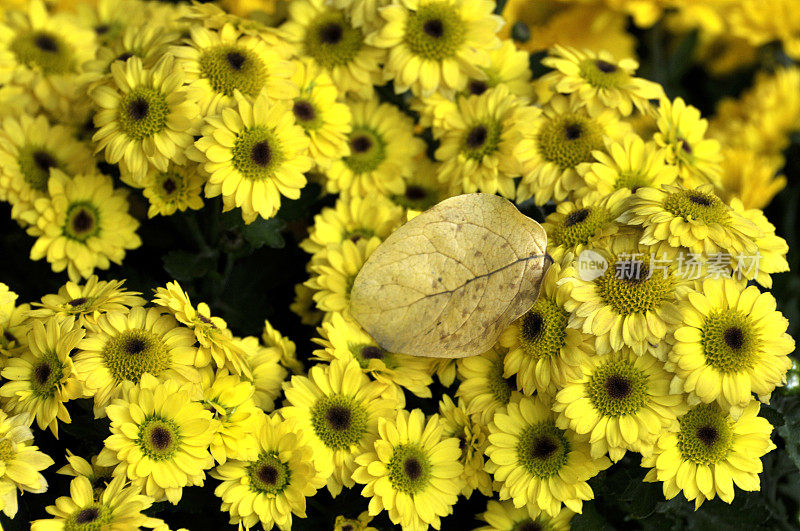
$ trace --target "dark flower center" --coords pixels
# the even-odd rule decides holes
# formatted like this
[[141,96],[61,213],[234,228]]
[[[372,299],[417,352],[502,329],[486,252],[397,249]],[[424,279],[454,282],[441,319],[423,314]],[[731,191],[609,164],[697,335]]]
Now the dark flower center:
[[483,145],[486,141],[488,136],[488,132],[485,126],[479,125],[470,130],[467,136],[466,141],[467,146],[471,148],[478,148]]
[[471,80],[468,85],[468,89],[471,94],[476,95],[480,95],[484,93],[488,88],[488,87],[485,81],[475,80]]
[[58,50],[58,45],[56,41],[52,36],[43,34],[39,35],[35,38],[35,44],[40,50],[51,53],[56,53]]
[[298,101],[294,103],[293,112],[298,119],[302,121],[312,121],[315,117],[315,111],[313,106],[309,102],[305,101]]
[[103,35],[107,33],[110,29],[110,26],[106,24],[102,24],[100,25],[99,25],[94,28],[97,35]]
[[273,466],[268,465],[264,465],[258,469],[257,474],[258,479],[265,484],[270,485],[275,485],[277,481],[278,475],[278,470]]
[[531,455],[533,458],[543,460],[548,458],[554,454],[558,447],[556,443],[550,437],[538,437],[533,443],[531,450]]
[[130,102],[128,109],[129,116],[134,120],[140,121],[148,117],[149,111],[150,106],[147,100],[143,98],[138,98]]
[[711,206],[711,201],[707,198],[703,196],[694,194],[690,194],[688,197],[689,201],[698,205],[705,206]]
[[595,64],[600,71],[604,73],[612,73],[617,70],[617,66],[613,64],[603,60],[597,60]]
[[514,531],[544,531],[542,526],[539,522],[528,521],[518,526]]
[[355,152],[359,153],[363,153],[368,151],[372,147],[372,143],[371,139],[365,136],[359,136],[351,140],[351,147]]
[[74,521],[78,524],[82,524],[89,523],[95,521],[99,517],[99,513],[98,509],[94,508],[88,508],[80,511],[76,517]]
[[348,408],[340,406],[331,406],[326,413],[326,419],[331,428],[338,431],[344,430],[350,427],[351,421],[351,412]]
[[79,306],[84,304],[88,301],[85,297],[81,297],[72,300],[68,302],[69,305],[73,307]]
[[89,213],[84,210],[80,210],[75,216],[72,221],[72,227],[76,233],[80,233],[85,232],[92,228],[93,224],[93,220]]
[[590,213],[589,209],[584,208],[572,212],[568,215],[563,226],[568,227],[581,223],[588,217]]
[[565,135],[568,140],[575,140],[581,137],[582,132],[582,128],[580,124],[568,124],[565,128]]
[[698,428],[696,433],[699,440],[706,445],[710,446],[716,442],[719,438],[719,434],[716,428],[709,426],[704,426],[699,428]]
[[383,353],[380,348],[373,346],[368,346],[362,349],[362,357],[365,359],[383,359]]
[[172,441],[172,437],[170,432],[165,428],[160,426],[156,426],[152,431],[150,436],[151,442],[154,448],[158,450],[163,450],[167,448]]
[[125,62],[129,59],[134,56],[134,52],[127,51],[120,54],[117,58],[117,60]]
[[541,313],[528,313],[523,320],[522,329],[523,337],[529,341],[533,341],[538,337],[542,330],[544,322]]
[[612,375],[606,379],[605,386],[608,396],[613,399],[623,399],[630,395],[631,389],[631,384],[627,379],[619,375]]
[[45,151],[40,150],[33,153],[32,157],[35,164],[41,171],[46,172],[51,168],[56,167],[57,163],[55,159],[52,155]]
[[234,51],[226,54],[226,59],[231,68],[237,71],[241,70],[246,60],[245,56],[238,52]]
[[723,334],[723,338],[725,342],[730,348],[738,350],[743,347],[744,341],[744,335],[741,329],[737,327],[731,327],[726,330]]
[[272,156],[271,150],[267,141],[262,141],[254,144],[251,150],[251,160],[257,165],[263,167],[267,166],[271,160]]
[[146,346],[145,342],[141,339],[137,338],[131,338],[125,343],[124,348],[125,352],[130,355],[134,355],[142,353],[145,350]]
[[34,370],[34,378],[36,382],[40,385],[44,385],[46,383],[52,372],[51,367],[47,364],[39,364]]
[[412,480],[416,480],[421,476],[422,472],[422,467],[418,459],[411,457],[404,461],[403,466],[405,475]]
[[410,200],[420,200],[425,198],[427,194],[423,188],[415,185],[407,185],[405,193],[405,197]]
[[320,41],[325,44],[334,45],[340,42],[343,36],[343,29],[340,24],[331,23],[322,27],[319,32]]
[[423,27],[423,31],[429,36],[436,39],[441,38],[444,34],[444,25],[442,21],[438,19],[433,19],[424,23]]
[[177,186],[175,182],[171,179],[167,179],[162,183],[162,187],[166,193],[171,194],[177,189]]

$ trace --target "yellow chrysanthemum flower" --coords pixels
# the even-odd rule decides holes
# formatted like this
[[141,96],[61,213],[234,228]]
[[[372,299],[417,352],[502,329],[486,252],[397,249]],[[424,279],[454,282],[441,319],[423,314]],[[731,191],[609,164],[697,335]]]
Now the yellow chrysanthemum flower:
[[181,327],[173,317],[156,308],[133,307],[129,312],[110,312],[100,316],[94,324],[88,324],[87,334],[78,345],[79,353],[74,356],[75,369],[86,390],[94,396],[95,417],[105,416],[104,407],[121,395],[123,382],[139,383],[145,373],[167,380],[175,380],[181,382],[199,382],[199,376],[194,366],[196,355],[194,336],[189,329]]
[[493,417],[497,410],[507,405],[512,397],[519,394],[509,381],[504,378],[504,362],[505,354],[496,349],[492,349],[479,356],[457,359],[457,371],[460,383],[455,396],[463,399],[467,405],[467,410],[471,415],[476,416],[481,424],[486,425]]
[[689,290],[689,281],[678,271],[674,260],[651,254],[649,249],[635,244],[636,234],[619,236],[606,246],[593,248],[594,258],[598,261],[604,261],[605,271],[596,271],[600,275],[589,274],[581,268],[581,262],[565,271],[562,282],[573,284],[569,299],[565,303],[565,308],[570,312],[569,326],[595,336],[595,348],[600,355],[621,349],[623,345],[629,345],[639,356],[652,350],[652,354],[662,360],[667,347],[664,340],[673,327],[682,321],[680,296]]
[[685,247],[691,252],[708,256],[721,252],[755,254],[757,247],[754,240],[762,235],[757,226],[725,203],[715,194],[712,185],[705,185],[692,189],[681,186],[666,185],[661,188],[640,188],[632,198],[626,210],[618,220],[631,225],[644,227],[640,242],[645,245],[657,245],[664,241],[674,248]]
[[[124,62],[131,57],[137,57],[141,59],[142,67],[146,69],[152,69],[167,51],[170,45],[176,42],[180,36],[177,32],[167,30],[164,26],[148,24],[133,24],[118,28],[114,22],[100,24],[100,28],[107,28],[107,32],[97,37],[106,37],[104,44],[97,49],[94,59],[85,63],[79,79],[86,83],[86,92],[89,93],[97,87],[108,82],[111,75],[111,65],[118,61]],[[121,4],[114,7],[123,10],[127,8],[142,9],[142,6]],[[108,37],[109,33],[122,32],[116,37]]]
[[552,395],[570,379],[579,376],[582,358],[594,355],[594,346],[591,336],[568,326],[569,312],[563,307],[570,296],[570,285],[558,283],[562,270],[560,264],[554,263],[548,269],[541,283],[540,294],[533,306],[521,317],[507,328],[498,339],[499,344],[509,350],[503,360],[504,365],[503,378],[509,378],[515,375],[517,388],[526,394]]
[[70,317],[77,317],[77,324],[82,327],[88,324],[94,324],[100,315],[113,311],[121,311],[126,312],[129,308],[144,305],[145,301],[138,292],[126,290],[124,286],[125,280],[100,281],[96,275],[90,275],[83,285],[70,281],[61,287],[56,294],[48,294],[43,296],[40,303],[32,303],[33,308],[29,316],[40,319],[45,319],[51,316]]
[[179,166],[171,163],[165,172],[152,168],[141,184],[143,188],[143,196],[149,200],[148,218],[158,215],[169,216],[178,211],[184,212],[188,209],[197,210],[202,209],[204,204],[201,196],[203,187],[206,181],[206,177],[196,165]]
[[590,456],[589,443],[576,436],[572,431],[559,429],[549,403],[539,398],[517,396],[505,407],[497,411],[489,425],[489,439],[487,469],[500,484],[499,495],[501,500],[512,499],[515,507],[527,507],[532,518],[542,512],[554,517],[565,507],[575,512],[581,513],[583,501],[593,499],[594,495],[587,481],[600,471],[609,467],[611,462],[605,457],[594,459]]
[[320,476],[313,463],[313,449],[291,423],[285,421],[277,414],[264,418],[256,436],[258,447],[258,457],[252,461],[230,461],[211,470],[210,475],[223,482],[215,488],[215,495],[222,499],[222,510],[231,512],[231,524],[238,524],[250,529],[260,521],[265,530],[275,526],[284,531],[291,529],[293,514],[305,519],[306,498],[314,495],[325,483],[325,478]]
[[38,493],[47,491],[48,484],[41,472],[55,462],[47,455],[39,451],[37,446],[31,444],[33,440],[33,434],[29,428],[30,422],[29,415],[25,414],[9,416],[4,410],[0,410],[0,511],[10,518],[14,518],[18,509],[17,490]]
[[517,201],[521,202],[531,197],[540,205],[552,199],[558,202],[566,198],[567,194],[580,186],[582,180],[578,174],[583,166],[594,161],[593,152],[605,150],[604,140],[608,137],[614,139],[621,137],[626,130],[615,111],[607,109],[595,116],[590,115],[575,97],[555,95],[543,109],[543,113],[536,120],[518,124],[524,137],[518,142],[513,152],[523,166],[523,178],[517,188]]
[[52,317],[44,322],[34,318],[27,340],[28,349],[22,356],[9,359],[2,371],[2,377],[9,381],[0,388],[0,396],[4,398],[3,408],[10,413],[29,413],[31,423],[35,419],[39,428],[43,430],[48,429],[58,438],[58,421],[70,423],[71,419],[64,402],[83,396],[83,388],[76,376],[72,360],[70,354],[86,332],[76,324],[73,318]]
[[403,179],[412,174],[414,159],[424,153],[425,145],[423,140],[413,135],[413,120],[390,103],[381,103],[376,96],[364,101],[351,101],[349,105],[352,115],[352,127],[348,139],[350,154],[339,160],[335,160],[327,171],[326,190],[331,193],[341,192],[344,194],[364,196],[373,191],[385,194],[401,194],[405,191]]
[[625,455],[626,449],[648,455],[658,435],[665,429],[673,429],[678,416],[685,412],[684,397],[680,392],[672,393],[670,389],[671,375],[664,370],[664,365],[649,354],[638,355],[626,348],[616,352],[600,356],[583,357],[580,376],[570,379],[557,394],[553,403],[553,410],[559,414],[555,424],[563,429],[570,429],[581,435],[588,436],[591,447],[591,457],[598,458],[607,454],[616,463]]
[[504,5],[503,16],[506,22],[499,34],[502,39],[511,39],[520,48],[530,53],[540,52],[559,44],[581,49],[606,50],[616,57],[633,57],[637,40],[625,31],[629,20],[624,14],[611,12],[603,3],[550,3],[531,2],[530,0],[510,0]]
[[136,232],[139,222],[128,213],[127,190],[113,188],[112,178],[101,174],[81,174],[71,178],[59,170],[53,169],[47,187],[49,197],[37,199],[34,204],[38,219],[27,229],[28,234],[37,238],[30,252],[31,261],[46,258],[55,272],[67,271],[71,281],[76,282],[82,277],[87,279],[96,269],[108,269],[111,262],[120,264],[124,258],[126,251],[139,247],[142,242]]
[[256,406],[266,412],[272,412],[275,408],[275,401],[281,393],[281,387],[288,374],[287,370],[280,365],[281,356],[279,349],[273,346],[262,346],[256,337],[249,336],[242,339],[234,338],[234,342],[239,344],[246,354],[246,359],[252,378],[243,378],[252,383],[254,389],[253,400]]
[[[767,288],[772,288],[771,274],[790,271],[789,265],[786,257],[789,250],[786,240],[776,235],[776,227],[768,221],[762,210],[756,208],[752,209],[745,209],[742,203],[738,199],[734,199],[730,202],[732,208],[757,226],[761,233],[755,240],[757,251],[755,256],[748,257],[742,256],[742,259],[749,258],[748,263],[739,264],[739,256],[731,256],[733,268],[737,275],[741,274],[744,278],[753,279],[761,285]],[[752,264],[754,257],[757,261],[756,264]]]
[[730,411],[734,416],[751,401],[754,392],[765,402],[775,387],[786,384],[786,373],[792,365],[788,355],[795,349],[795,342],[786,332],[789,322],[776,308],[775,298],[770,293],[761,293],[758,288],[730,278],[704,280],[697,290],[686,294],[687,304],[683,311],[682,325],[674,330],[674,344],[670,350],[667,368],[676,374],[672,386],[689,394],[690,403],[717,401],[724,411]]
[[565,267],[571,264],[574,258],[587,248],[601,246],[619,233],[622,225],[616,220],[625,210],[627,206],[626,199],[630,193],[626,190],[619,190],[606,195],[596,192],[591,192],[573,201],[564,201],[557,204],[555,212],[548,215],[542,225],[547,235],[547,252],[555,263],[560,263]]
[[260,36],[243,34],[232,24],[226,24],[221,28],[213,30],[199,25],[193,25],[189,30],[189,37],[183,45],[171,48],[170,52],[176,56],[176,66],[185,70],[187,87],[196,95],[202,116],[219,115],[224,107],[235,107],[234,93],[238,92],[254,100],[264,90],[271,99],[287,100],[298,96],[298,86],[290,79],[296,68],[293,63],[285,59],[289,52],[288,43],[282,49],[277,42],[269,42]]
[[405,407],[405,398],[401,388],[405,388],[413,394],[422,398],[432,397],[429,386],[432,382],[429,369],[430,363],[428,359],[401,354],[389,353],[383,349],[357,324],[344,318],[341,314],[335,313],[328,322],[324,323],[318,330],[322,337],[312,340],[324,348],[314,351],[314,358],[323,361],[331,361],[335,359],[343,359],[348,360],[354,358],[358,361],[362,371],[387,386],[387,395],[396,398],[399,407]]
[[394,204],[386,197],[375,194],[371,194],[365,197],[353,196],[346,198],[339,198],[333,208],[325,206],[319,214],[314,216],[314,225],[309,228],[309,236],[299,244],[302,249],[311,254],[316,254],[322,252],[330,245],[341,245],[343,241],[350,240],[355,242],[362,238],[378,237],[382,240],[401,224],[403,213],[402,208]]
[[556,70],[546,75],[538,82],[551,86],[554,92],[562,94],[576,94],[580,102],[588,107],[590,114],[597,115],[606,108],[616,109],[624,116],[630,115],[635,107],[639,112],[644,113],[650,108],[649,100],[658,100],[665,96],[663,88],[659,84],[634,76],[638,63],[633,59],[627,58],[617,61],[613,55],[603,50],[598,52],[587,49],[580,50],[567,46],[556,45],[551,51],[549,56],[542,60],[543,65]]
[[667,162],[678,167],[684,185],[691,188],[710,183],[720,188],[721,167],[720,163],[722,159],[720,143],[716,140],[704,137],[709,123],[702,118],[699,110],[686,104],[682,98],[677,98],[673,101],[662,97],[658,112],[657,125],[658,129],[653,138],[657,145],[668,150]]
[[575,193],[581,197],[591,190],[606,195],[622,189],[635,193],[639,188],[646,187],[659,188],[664,185],[672,185],[678,177],[677,167],[666,164],[667,150],[659,147],[653,142],[645,142],[638,135],[629,134],[620,142],[614,142],[607,146],[606,151],[594,151],[593,155],[596,161],[584,167],[581,173],[585,185]]
[[7,359],[16,357],[22,354],[26,348],[27,334],[30,328],[30,304],[24,304],[16,305],[18,295],[9,289],[7,285],[0,281],[0,369],[4,366]]
[[454,403],[450,396],[445,394],[439,404],[439,412],[443,429],[444,437],[454,437],[458,439],[461,450],[461,455],[459,461],[463,466],[461,495],[469,498],[475,489],[485,496],[492,496],[492,479],[485,469],[484,453],[488,443],[487,439],[486,426],[478,421],[476,417],[469,414],[466,404],[463,399],[458,399],[458,404]]
[[445,115],[441,129],[441,142],[435,153],[436,158],[443,163],[438,170],[438,179],[465,193],[483,192],[493,194],[498,192],[504,197],[515,198],[515,184],[513,180],[521,171],[520,163],[514,155],[514,150],[521,136],[518,124],[536,121],[541,111],[536,107],[524,105],[524,100],[511,94],[505,85],[500,85],[477,96],[460,97],[451,111]]
[[314,290],[301,283],[294,285],[295,296],[293,302],[289,305],[289,309],[301,319],[302,324],[311,326],[319,324],[323,318],[324,312],[319,311],[316,307],[315,301],[313,299]]
[[105,159],[110,164],[120,164],[120,171],[134,182],[141,182],[152,167],[166,173],[170,161],[180,164],[185,161],[184,151],[192,144],[198,124],[199,109],[190,92],[183,84],[185,75],[181,69],[176,67],[174,57],[167,53],[151,68],[144,68],[140,58],[134,56],[123,62],[119,61],[112,63],[109,83],[92,90],[91,96],[100,109],[95,115],[94,122],[98,130],[93,137],[96,152],[104,151]]
[[120,39],[125,29],[142,25],[146,22],[162,22],[154,20],[147,20],[148,10],[147,3],[143,0],[90,0],[86,2],[71,0],[58,0],[55,7],[57,11],[75,11],[77,20],[94,31],[99,44],[105,44],[110,41]]
[[746,208],[763,208],[767,206],[776,194],[786,187],[787,181],[785,176],[778,174],[780,167],[768,158],[749,150],[732,148],[723,148],[723,153],[721,182],[723,189],[723,197],[729,200],[739,198]]
[[141,494],[138,487],[126,484],[125,476],[118,476],[112,479],[99,498],[95,498],[90,481],[86,477],[78,476],[70,484],[70,495],[59,497],[53,505],[48,506],[44,509],[55,518],[49,519],[42,519],[31,522],[31,531],[58,531],[68,529],[138,529],[142,527],[161,530],[169,529],[163,520],[147,516],[142,512],[151,507],[154,501],[151,497]]
[[496,35],[502,25],[502,18],[493,14],[494,4],[487,0],[402,0],[379,9],[379,14],[384,20],[383,25],[365,38],[369,44],[388,50],[388,58],[384,67],[385,77],[393,80],[395,91],[401,93],[411,89],[416,96],[426,96],[437,90],[448,92],[464,90],[469,77],[481,78],[481,72],[476,67],[489,65],[488,51],[500,47],[500,42]]
[[94,160],[88,146],[76,139],[69,129],[61,125],[51,125],[44,114],[32,115],[25,114],[18,117],[9,116],[4,119],[0,131],[0,200],[12,203],[12,217],[27,225],[35,223],[37,216],[33,206],[34,200],[48,196],[47,186],[51,167],[61,170],[72,176],[81,173],[91,172],[94,167]]
[[101,499],[103,492],[108,484],[114,477],[113,472],[115,467],[106,467],[97,465],[97,456],[93,456],[89,462],[81,457],[74,454],[67,448],[66,453],[67,464],[55,472],[59,474],[75,477],[84,477],[88,479],[92,488],[93,488],[95,500]]
[[350,18],[348,10],[335,7],[322,0],[300,0],[289,3],[289,18],[280,28],[303,56],[311,58],[318,66],[329,74],[335,85],[343,94],[351,93],[356,96],[363,98],[369,97],[373,90],[373,85],[380,85],[382,81],[380,65],[384,62],[386,52],[368,44],[365,40],[363,28],[357,27]]
[[362,371],[356,359],[334,359],[328,366],[317,365],[310,370],[308,377],[294,375],[284,386],[286,401],[280,413],[287,421],[295,423],[308,436],[314,450],[315,467],[327,481],[327,487],[333,497],[341,493],[343,487],[352,488],[355,484],[352,477],[356,467],[355,458],[371,448],[378,435],[378,419],[393,416],[397,405],[395,401],[386,397],[386,385],[379,382],[371,381]]
[[[510,93],[526,100],[533,96],[533,88],[530,82],[531,76],[529,56],[526,52],[517,49],[513,42],[509,40],[504,40],[499,48],[488,51],[490,60],[489,65],[478,67],[481,73],[480,77],[472,77],[467,81],[465,90],[456,93],[455,99],[472,95],[479,96],[492,88],[502,85],[506,87]],[[414,98],[411,102],[411,109],[419,113],[418,126],[423,127],[433,127],[434,135],[438,137],[446,115],[451,112],[455,105],[454,99],[440,92],[435,92],[426,98]]]
[[368,258],[381,242],[380,238],[374,236],[368,239],[362,238],[354,242],[346,239],[339,244],[330,244],[316,256],[320,258],[309,266],[313,276],[304,284],[315,291],[313,298],[318,308],[325,312],[339,312],[349,319],[350,293],[356,276]]
[[10,83],[27,87],[40,105],[52,112],[64,111],[64,104],[76,96],[80,90],[75,78],[82,64],[93,57],[95,46],[95,34],[63,13],[51,15],[42,0],[30,0],[25,10],[10,10],[0,22],[0,80],[11,70]]
[[272,218],[277,212],[281,203],[281,195],[291,199],[297,199],[306,183],[303,173],[311,169],[312,161],[308,155],[309,140],[300,126],[296,125],[293,114],[285,102],[271,99],[266,91],[262,91],[253,101],[238,92],[235,93],[236,106],[222,109],[221,114],[208,117],[202,129],[202,137],[194,143],[197,149],[191,156],[199,161],[210,176],[204,192],[207,197],[223,196],[224,212],[240,206],[244,222],[251,223],[259,215],[264,218]]
[[707,499],[713,499],[718,495],[723,502],[731,503],[734,497],[734,483],[744,491],[760,491],[760,483],[758,475],[762,470],[761,457],[776,447],[769,438],[773,428],[765,419],[757,416],[761,405],[756,401],[752,401],[745,407],[741,416],[735,420],[725,413],[714,403],[697,405],[679,419],[679,430],[664,432],[658,439],[652,455],[643,457],[641,466],[651,468],[643,480],[649,482],[662,481],[664,497],[672,500],[681,490],[689,501],[695,500],[695,510]]
[[114,475],[126,477],[144,493],[158,501],[166,500],[175,505],[181,499],[183,487],[203,485],[206,470],[212,467],[214,461],[208,449],[217,428],[217,421],[212,418],[212,414],[196,401],[201,397],[198,385],[183,384],[173,379],[162,382],[147,372],[136,385],[129,381],[122,385],[121,396],[106,407],[111,433],[98,457],[97,463],[102,466],[117,466]]
[[445,437],[439,416],[435,414],[427,419],[420,409],[398,411],[395,419],[380,418],[378,426],[379,438],[375,441],[373,447],[356,458],[359,467],[352,476],[355,481],[365,485],[361,495],[370,498],[369,514],[374,516],[386,509],[393,524],[401,525],[404,530],[425,530],[429,525],[438,530],[441,525],[441,517],[451,514],[459,493],[462,488],[460,477],[464,468],[459,462],[460,451],[457,438]]
[[292,340],[282,334],[271,325],[268,320],[265,320],[263,332],[261,338],[264,345],[268,348],[277,350],[280,364],[294,374],[304,373],[304,368],[303,363],[297,358],[296,345]]
[[369,514],[368,511],[364,511],[355,518],[348,518],[342,515],[338,515],[334,523],[334,527],[333,531],[378,531],[378,529],[368,525],[373,519]]
[[227,324],[223,319],[211,315],[209,306],[201,301],[195,309],[186,293],[177,281],[167,282],[166,288],[156,288],[153,303],[165,308],[181,323],[193,332],[199,345],[194,363],[195,367],[204,367],[213,361],[218,368],[227,368],[232,373],[249,376],[244,350],[234,342],[232,332],[227,328]]
[[304,58],[297,62],[297,69],[291,80],[299,87],[300,92],[293,102],[292,111],[298,124],[303,128],[310,141],[309,151],[317,167],[323,170],[329,167],[332,161],[350,155],[348,136],[351,130],[352,115],[349,107],[344,103],[339,101],[340,91],[327,72],[310,59]]
[[254,459],[256,455],[255,433],[260,425],[261,413],[254,404],[255,387],[250,382],[241,380],[238,376],[229,374],[227,370],[220,370],[215,373],[208,369],[203,372],[202,385],[203,389],[202,404],[212,414],[214,419],[218,421],[217,428],[210,445],[210,451],[217,463],[224,464],[228,459],[249,460]]
[[797,129],[800,118],[800,68],[793,65],[775,68],[774,72],[762,71],[757,73],[753,86],[738,99],[723,99],[718,103],[715,116],[710,122],[708,130],[709,136],[720,141],[724,146],[752,151],[770,161],[771,166],[782,167],[784,163],[783,152],[790,143],[789,134]]
[[474,531],[520,531],[524,530],[561,531],[569,531],[571,519],[575,513],[567,508],[563,508],[556,517],[552,517],[546,513],[541,513],[535,517],[531,517],[526,507],[515,508],[511,500],[500,502],[490,499],[487,504],[487,510],[476,517],[488,524],[478,528]]

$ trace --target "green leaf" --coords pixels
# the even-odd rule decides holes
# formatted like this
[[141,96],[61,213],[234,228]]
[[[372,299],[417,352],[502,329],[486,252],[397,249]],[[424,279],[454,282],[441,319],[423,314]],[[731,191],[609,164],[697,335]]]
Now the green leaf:
[[284,239],[280,233],[285,227],[285,223],[282,219],[274,218],[267,219],[259,218],[243,228],[242,233],[243,237],[256,249],[266,245],[273,248],[282,248],[286,245]]
[[178,281],[185,281],[204,276],[214,267],[216,260],[216,252],[211,254],[201,253],[192,253],[180,250],[172,250],[163,257],[164,269]]

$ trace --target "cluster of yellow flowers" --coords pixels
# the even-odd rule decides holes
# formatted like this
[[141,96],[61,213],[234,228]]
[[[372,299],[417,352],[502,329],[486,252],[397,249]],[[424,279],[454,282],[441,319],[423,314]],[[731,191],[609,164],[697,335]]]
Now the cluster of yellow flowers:
[[[17,491],[44,492],[48,484],[40,472],[55,462],[32,445],[31,423],[58,436],[58,425],[72,422],[65,403],[78,398],[93,398],[95,418],[109,418],[111,431],[100,454],[89,460],[67,453],[68,464],[58,472],[74,476],[69,496],[47,509],[56,518],[32,523],[34,529],[62,528],[68,524],[87,524],[74,529],[96,529],[107,524],[169,529],[163,521],[140,514],[158,500],[180,501],[183,486],[203,485],[208,470],[218,463],[211,476],[226,480],[216,491],[228,509],[226,490],[249,479],[254,481],[282,470],[269,455],[279,452],[282,460],[292,458],[292,485],[261,483],[265,493],[279,491],[295,501],[313,493],[301,482],[312,481],[314,470],[307,463],[294,467],[311,456],[308,446],[298,446],[291,431],[263,413],[272,411],[289,368],[299,370],[294,343],[282,336],[266,321],[262,338],[234,336],[223,320],[210,314],[206,303],[193,306],[177,282],[158,289],[148,307],[139,293],[126,290],[122,281],[100,281],[92,275],[85,284],[67,283],[55,294],[45,295],[39,303],[16,305],[17,296],[0,283],[0,373],[4,381],[0,389],[0,454],[2,461],[0,509],[12,518],[17,510]],[[262,498],[258,506],[272,505],[262,519],[284,525],[290,521],[290,512]],[[230,511],[247,523],[256,516]],[[301,476],[302,466],[308,467],[307,477]]]
[[[531,2],[508,2],[505,27],[491,0],[291,0],[278,27],[230,14],[213,4],[173,5],[137,0],[108,0],[59,11],[33,0],[0,20],[0,200],[10,203],[12,218],[35,239],[30,259],[46,258],[56,272],[67,270],[71,282],[34,304],[17,304],[15,294],[0,283],[0,510],[14,517],[18,491],[43,492],[48,484],[40,472],[55,462],[33,445],[32,423],[58,436],[58,424],[70,423],[67,401],[91,397],[96,418],[108,418],[111,430],[100,453],[89,460],[70,454],[60,473],[75,476],[68,495],[46,509],[55,518],[33,522],[33,529],[97,529],[101,524],[168,529],[167,523],[142,513],[155,502],[180,503],[184,487],[203,485],[208,474],[233,525],[289,528],[317,490],[357,489],[370,500],[367,514],[337,520],[337,529],[364,529],[382,511],[405,530],[439,528],[461,495],[496,495],[482,516],[489,529],[511,530],[532,522],[562,530],[593,494],[587,481],[631,451],[641,454],[647,481],[661,481],[667,500],[681,492],[698,507],[709,498],[732,502],[735,488],[758,491],[762,456],[774,448],[771,425],[757,414],[774,389],[785,384],[794,343],[770,293],[771,275],[788,270],[787,245],[761,210],[786,182],[776,176],[788,136],[800,123],[800,68],[786,68],[763,77],[739,100],[724,101],[711,125],[683,99],[668,99],[660,85],[636,76],[631,37],[610,17],[611,29],[576,21],[599,10],[631,14],[640,25],[652,24],[664,8],[676,8],[684,26],[705,6],[733,28],[748,26],[757,14],[747,0],[729,8],[675,0],[555,2],[540,14]],[[395,228],[446,197],[475,192],[496,193],[532,208],[555,205],[544,221],[551,264],[534,307],[506,330],[489,353],[455,362],[386,352],[349,315],[349,292],[364,261]],[[177,281],[160,287],[149,302],[119,281],[100,281],[94,274],[141,244],[123,185],[142,190],[152,216],[203,208],[203,198],[221,196],[224,210],[240,209],[244,223],[275,216],[284,198],[297,199],[309,179],[339,198],[321,211],[300,246],[311,256],[291,309],[319,331],[307,374],[291,342],[266,322],[263,337],[237,337],[203,302],[195,307]],[[797,55],[795,16],[760,20],[762,32],[717,31],[756,45],[778,37]],[[441,395],[435,415],[406,407],[407,394],[432,399],[433,376],[453,393]],[[528,51],[546,48],[548,73],[532,82]],[[555,45],[568,25],[573,46]]]

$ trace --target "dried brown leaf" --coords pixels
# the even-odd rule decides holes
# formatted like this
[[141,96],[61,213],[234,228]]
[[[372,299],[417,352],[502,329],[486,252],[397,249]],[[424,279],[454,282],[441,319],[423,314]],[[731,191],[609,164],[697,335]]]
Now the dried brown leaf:
[[498,196],[481,193],[461,195],[448,199],[411,220],[389,236],[370,256],[355,279],[350,298],[351,315],[383,348],[392,352],[431,357],[453,358],[477,355],[491,348],[499,335],[511,322],[525,313],[535,302],[546,266],[546,233],[538,223],[520,213],[512,203]]

